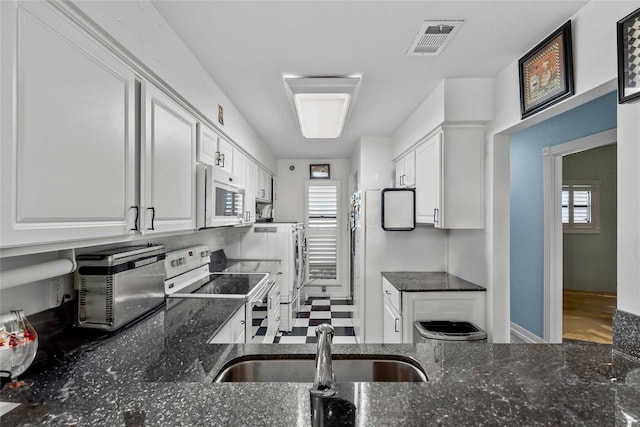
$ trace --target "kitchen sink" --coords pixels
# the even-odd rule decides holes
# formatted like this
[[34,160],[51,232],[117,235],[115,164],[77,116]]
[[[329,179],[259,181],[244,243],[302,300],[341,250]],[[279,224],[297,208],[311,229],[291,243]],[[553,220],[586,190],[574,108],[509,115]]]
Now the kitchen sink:
[[[313,383],[315,372],[315,359],[301,356],[287,357],[277,357],[266,355],[259,356],[243,357],[232,360],[219,372],[214,381],[218,383],[227,382],[306,382]],[[411,359],[397,356],[372,355],[334,355],[332,363],[336,383],[355,382],[428,382],[427,377],[423,370],[416,362]]]

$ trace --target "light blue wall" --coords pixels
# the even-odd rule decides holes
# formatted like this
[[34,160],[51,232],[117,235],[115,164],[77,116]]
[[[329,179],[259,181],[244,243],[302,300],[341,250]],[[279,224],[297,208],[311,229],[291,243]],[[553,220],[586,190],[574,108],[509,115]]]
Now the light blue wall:
[[543,332],[544,295],[543,290],[543,189],[542,148],[559,144],[614,128],[616,127],[617,94],[613,92],[574,109],[512,135],[511,145],[510,220],[510,289],[511,321],[542,338]]

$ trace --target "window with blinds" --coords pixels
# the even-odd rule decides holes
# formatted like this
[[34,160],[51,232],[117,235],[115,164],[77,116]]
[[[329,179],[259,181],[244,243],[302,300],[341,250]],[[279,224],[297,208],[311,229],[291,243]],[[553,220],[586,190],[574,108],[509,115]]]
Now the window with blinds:
[[309,182],[307,196],[307,216],[308,280],[337,280],[338,225],[338,201],[337,196],[338,192],[337,185],[316,185]]
[[598,204],[599,192],[599,182],[564,182],[562,189],[562,216],[563,230],[566,232],[599,232],[599,208]]

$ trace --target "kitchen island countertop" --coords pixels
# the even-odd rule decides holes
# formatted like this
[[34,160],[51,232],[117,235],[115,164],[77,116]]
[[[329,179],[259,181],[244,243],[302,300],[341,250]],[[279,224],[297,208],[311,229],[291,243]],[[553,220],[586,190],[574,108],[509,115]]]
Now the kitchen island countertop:
[[[33,383],[30,387],[0,391],[0,400],[22,403],[0,419],[2,425],[127,425],[298,426],[310,425],[309,383],[215,384],[211,380],[231,360],[242,355],[265,354],[286,357],[291,354],[315,355],[315,345],[210,345],[205,342],[207,316],[190,315],[183,327],[165,327],[165,310],[160,310],[139,323],[59,359],[51,365],[28,372],[22,378]],[[425,344],[411,345],[333,345],[333,354],[396,354],[414,359],[425,369],[429,383],[370,383],[338,384],[342,392],[354,396],[357,425],[394,426],[455,425],[627,425],[632,420],[640,420],[640,362],[615,351],[608,345],[577,343],[557,345],[535,344]],[[213,300],[210,310],[217,309]]]
[[398,290],[402,292],[428,292],[451,291],[486,291],[486,288],[445,272],[382,272],[382,276],[386,279]]

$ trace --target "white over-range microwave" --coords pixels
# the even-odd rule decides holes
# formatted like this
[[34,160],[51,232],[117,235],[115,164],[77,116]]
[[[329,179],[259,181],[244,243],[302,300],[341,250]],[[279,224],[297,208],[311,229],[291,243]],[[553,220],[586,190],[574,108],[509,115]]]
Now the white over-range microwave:
[[216,166],[201,164],[197,164],[197,225],[198,229],[242,224],[249,221],[248,215],[244,208],[244,188],[238,184],[236,177]]

